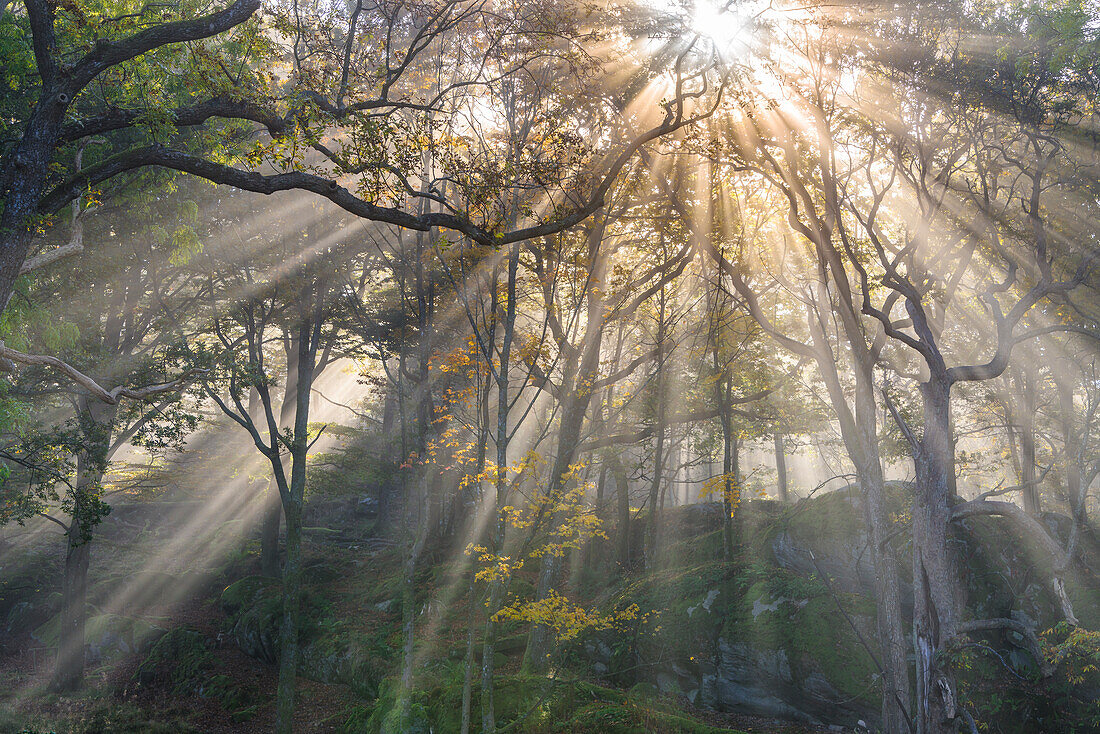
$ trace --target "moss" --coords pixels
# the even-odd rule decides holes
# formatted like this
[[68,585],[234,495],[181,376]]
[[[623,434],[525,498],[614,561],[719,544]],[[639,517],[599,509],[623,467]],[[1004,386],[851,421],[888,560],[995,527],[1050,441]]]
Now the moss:
[[235,615],[243,608],[252,604],[258,597],[277,584],[276,580],[260,576],[247,576],[227,586],[220,595],[220,603],[228,615]]
[[634,701],[621,703],[598,702],[578,709],[571,717],[556,728],[556,732],[599,732],[609,734],[715,734],[731,732],[735,730],[715,728],[682,715],[662,710]]
[[[626,734],[657,732],[700,734],[736,733],[731,730],[713,728],[688,716],[674,705],[649,694],[626,693],[577,680],[556,680],[520,674],[499,676],[494,686],[494,707],[499,728],[510,727],[531,734],[599,733]],[[462,667],[457,665],[446,668],[432,681],[420,681],[409,702],[410,718],[404,722],[410,726],[430,726],[433,731],[460,731],[461,725]],[[362,709],[351,710],[342,732],[381,732],[401,721],[396,681],[389,679],[372,712],[367,717]],[[472,714],[475,720],[480,716],[480,689],[475,680],[473,693]]]
[[[877,695],[872,684],[877,669],[870,655],[837,607],[837,602],[824,585],[814,579],[806,579],[780,569],[753,568],[736,580],[741,587],[735,602],[728,607],[721,635],[732,642],[747,641],[756,647],[785,651],[789,654],[793,678],[799,681],[814,672],[819,673],[846,698],[861,699],[873,705]],[[873,619],[875,615],[874,603],[865,597],[844,593],[838,597],[846,614],[853,619]]]
[[[637,603],[642,610],[656,610],[660,617],[638,644],[643,659],[661,659],[690,670],[696,669],[698,655],[706,659],[717,653],[719,638],[734,644],[745,642],[761,650],[785,650],[795,682],[815,673],[822,676],[847,699],[859,699],[873,706],[876,702],[873,660],[838,610],[835,602],[827,587],[815,578],[808,579],[766,563],[712,561],[698,566],[662,569],[634,581],[617,600],[619,604]],[[606,641],[612,651],[610,677],[623,681],[618,672],[636,668],[636,655],[622,648],[635,644],[624,639]],[[871,626],[876,611],[873,602],[863,596],[844,594],[840,599],[848,615]]]
[[[143,619],[111,614],[98,614],[88,618],[85,623],[85,641],[93,647],[110,640],[117,640],[120,647],[130,650],[139,650],[144,648],[157,638],[164,634],[164,629],[154,625]],[[56,646],[60,629],[60,613],[34,630],[34,637],[48,647]]]
[[206,638],[196,630],[185,628],[177,628],[164,635],[152,648],[149,654],[137,669],[134,676],[142,684],[149,685],[160,679],[167,679],[173,693],[180,696],[194,695],[216,700],[234,716],[249,718],[249,710],[254,714],[253,696],[228,675],[219,672],[220,666],[209,646]]
[[198,734],[201,730],[187,723],[184,716],[186,711],[163,711],[149,712],[131,704],[110,703],[101,705],[82,715],[65,730],[73,734]]

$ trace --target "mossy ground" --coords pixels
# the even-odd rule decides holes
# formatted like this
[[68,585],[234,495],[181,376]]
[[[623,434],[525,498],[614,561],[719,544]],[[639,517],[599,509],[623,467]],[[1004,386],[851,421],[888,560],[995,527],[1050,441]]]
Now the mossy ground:
[[[738,543],[731,558],[725,561],[721,515],[701,508],[671,510],[662,529],[660,561],[654,570],[622,569],[607,560],[614,554],[593,552],[565,584],[564,593],[584,606],[610,610],[637,604],[646,619],[620,630],[582,637],[555,656],[553,678],[528,676],[519,671],[527,629],[514,621],[499,626],[495,696],[497,721],[515,731],[554,734],[558,732],[719,732],[731,722],[705,718],[675,695],[659,696],[653,686],[654,661],[695,671],[693,657],[713,655],[719,638],[767,651],[783,651],[795,681],[813,673],[822,676],[843,698],[877,706],[874,665],[863,641],[873,644],[874,605],[867,597],[776,566],[769,548],[780,532],[809,536],[826,547],[848,541],[860,528],[859,515],[841,492],[797,510],[767,502],[745,504],[736,525]],[[457,732],[461,706],[466,625],[471,605],[482,601],[468,598],[463,555],[450,549],[432,549],[419,569],[414,607],[418,649],[415,686],[406,706],[399,706],[395,678],[401,656],[401,558],[399,549],[370,553],[338,543],[325,533],[307,539],[302,643],[317,662],[353,659],[355,664],[327,682],[299,679],[301,716],[318,730],[354,734],[387,730]],[[146,654],[91,670],[89,695],[63,701],[38,691],[35,706],[11,705],[5,669],[0,669],[0,710],[19,710],[0,718],[0,733],[27,729],[88,734],[100,731],[266,731],[271,727],[275,667],[244,655],[228,637],[235,624],[252,614],[254,626],[276,629],[281,607],[278,583],[256,576],[258,544],[247,540],[209,583],[198,587],[187,614],[155,622],[170,631]],[[970,654],[962,678],[967,699],[986,707],[987,719],[1028,721],[1064,705],[1088,706],[1072,699],[1081,690],[1068,685],[1038,690],[1032,681],[1006,686],[1004,667],[988,656]],[[1005,615],[1013,600],[997,582],[998,570],[1027,558],[1026,548],[994,553],[980,548],[973,554],[972,594],[984,597],[990,610]],[[1071,578],[1069,586],[1083,619],[1099,610],[1093,585]],[[532,565],[511,581],[510,599],[530,598],[538,566]],[[596,676],[585,644],[596,641],[610,651],[607,668]],[[1070,650],[1084,669],[1100,643],[1077,639]],[[473,698],[474,731],[480,715],[480,691],[475,679]],[[997,528],[977,524],[975,534],[990,533],[990,547]],[[847,619],[866,632],[860,640]],[[775,723],[753,731],[780,731]]]
[[[501,676],[494,686],[494,706],[498,723],[529,734],[646,734],[656,732],[672,734],[738,734],[739,730],[714,726],[686,715],[671,699],[663,699],[648,690],[622,691],[578,680],[514,674]],[[462,673],[456,666],[436,670],[432,681],[423,681],[410,696],[407,719],[399,719],[396,686],[388,687],[373,708],[352,716],[344,724],[343,732],[350,734],[390,730],[456,732],[460,730]],[[480,692],[475,682],[473,716],[476,723],[480,717],[480,710],[476,705]]]

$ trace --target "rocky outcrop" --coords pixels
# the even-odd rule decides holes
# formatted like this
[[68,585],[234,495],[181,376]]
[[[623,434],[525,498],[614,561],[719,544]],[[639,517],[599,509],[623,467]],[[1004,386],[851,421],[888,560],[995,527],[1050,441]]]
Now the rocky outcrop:
[[[642,604],[656,596],[670,600],[653,635],[630,655],[620,653],[623,641],[607,635],[585,641],[583,648],[595,672],[613,680],[632,669],[641,670],[660,693],[682,696],[695,706],[721,711],[745,713],[818,725],[835,724],[850,728],[872,725],[878,720],[877,675],[869,651],[863,648],[855,631],[838,612],[833,599],[825,587],[782,569],[743,568],[735,575],[708,580],[714,569],[705,567],[680,575],[654,576],[652,585],[636,589],[630,599]],[[864,597],[847,597],[853,622],[863,635],[873,628],[873,605]],[[703,589],[698,581],[713,585]]]

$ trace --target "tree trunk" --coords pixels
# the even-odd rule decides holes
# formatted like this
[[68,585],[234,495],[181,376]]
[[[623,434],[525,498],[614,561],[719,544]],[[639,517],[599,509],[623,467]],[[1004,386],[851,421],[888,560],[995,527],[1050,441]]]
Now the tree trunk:
[[[277,485],[272,480],[265,492],[263,515],[261,519],[260,538],[261,551],[260,556],[261,573],[265,576],[276,578],[281,575],[280,560],[279,535],[283,512],[283,508]],[[292,332],[284,336],[284,348],[287,365],[283,397],[280,407],[278,424],[281,430],[289,430],[293,428],[296,407],[299,376],[299,341],[301,336]]]
[[664,291],[660,291],[657,319],[656,347],[657,351],[654,366],[654,376],[656,399],[654,461],[651,481],[647,500],[648,511],[644,544],[644,560],[646,569],[653,569],[656,560],[659,528],[659,519],[658,496],[664,474],[666,419],[665,410],[664,381],[665,359],[664,346],[666,325],[665,320],[666,313]]
[[273,482],[269,482],[262,496],[264,505],[260,531],[260,540],[261,550],[260,555],[261,575],[277,579],[281,574],[279,554],[279,534],[282,515],[282,505],[277,488]]
[[496,633],[496,623],[494,617],[500,606],[505,589],[503,581],[495,578],[490,584],[489,600],[485,625],[481,667],[481,689],[482,731],[486,734],[492,734],[495,730],[494,679],[494,664]]
[[[315,376],[315,369],[323,316],[323,295],[316,290],[309,294],[296,330],[297,367],[294,380],[292,441],[290,446],[291,468],[289,483],[281,469],[276,472],[286,525],[286,559],[283,570],[283,613],[280,631],[280,651],[276,708],[276,734],[292,734],[297,662],[299,645],[298,640],[302,576],[301,544],[302,538],[302,517],[306,479],[306,465],[309,443],[308,433],[310,398]],[[271,458],[273,465],[281,460],[276,453]],[[272,435],[273,447],[279,445]]]
[[789,492],[787,468],[784,440],[784,436],[779,430],[773,433],[773,439],[774,453],[777,471],[777,486],[778,498],[781,503],[789,503]]
[[[601,253],[600,248],[605,230],[606,219],[600,216],[587,235],[588,253],[591,265],[586,304],[586,329],[580,345],[580,354],[567,361],[556,454],[548,479],[546,494],[553,505],[564,491],[576,457],[586,416],[594,390],[593,386],[598,376],[605,324],[609,309],[603,293],[607,261],[606,252]],[[536,671],[544,670],[549,657],[551,645],[551,631],[548,626],[536,623],[532,627],[525,656],[525,666]],[[543,553],[535,600],[545,600],[553,588],[563,558],[555,552]],[[560,520],[560,514],[554,512],[549,521],[552,536]]]
[[293,709],[295,692],[301,590],[301,501],[293,501],[284,506],[286,517],[286,560],[283,571],[283,612],[280,630],[280,650],[276,705],[276,734],[293,734]]
[[[503,511],[508,499],[507,475],[509,436],[509,410],[510,399],[509,366],[516,316],[516,299],[519,250],[514,244],[510,249],[507,264],[506,301],[502,320],[501,347],[497,378],[496,470],[494,480],[494,530],[492,552],[500,554],[506,538],[506,526]],[[499,609],[506,589],[503,579],[494,576],[490,585],[482,654],[481,681],[482,734],[495,734],[494,674],[494,662],[496,635],[495,615]],[[499,305],[495,288],[492,307],[495,313]]]
[[1024,368],[1022,383],[1023,409],[1020,416],[1021,425],[1018,430],[1020,445],[1022,499],[1025,512],[1037,517],[1041,514],[1040,493],[1036,478],[1035,414],[1037,410],[1037,387],[1038,375],[1032,370]]
[[644,541],[645,547],[644,559],[646,568],[651,569],[655,567],[658,546],[659,524],[659,509],[658,502],[664,471],[665,449],[664,451],[665,435],[663,401],[659,396],[658,400],[661,404],[658,409],[656,439],[654,449],[654,460],[653,473],[647,498],[648,510],[645,537]]
[[616,524],[618,545],[617,550],[618,564],[623,571],[629,568],[631,560],[631,527],[629,485],[629,478],[619,455],[615,453],[611,459],[611,471],[616,483],[616,497],[617,519]]
[[950,418],[950,384],[945,376],[933,374],[928,381],[920,385],[923,407],[924,430],[914,457],[916,476],[916,492],[912,510],[913,528],[914,630],[917,677],[919,731],[923,734],[953,734],[957,729],[957,703],[954,679],[941,666],[939,655],[958,631],[959,577],[956,559],[948,544],[950,515],[951,477],[954,467]]
[[[467,595],[469,606],[467,624],[467,645],[464,663],[464,676],[462,698],[461,734],[469,734],[472,721],[472,688],[473,684],[476,644],[475,626],[477,619],[477,608],[479,604],[476,581],[477,563],[476,556],[472,555],[468,559],[468,571],[469,577]],[[487,374],[484,383],[480,383],[482,391],[479,408],[479,432],[475,470],[476,482],[471,482],[469,505],[472,509],[472,522],[478,526],[477,517],[483,477],[486,465],[488,444],[490,433],[490,410],[491,380]],[[478,531],[477,536],[479,540],[484,538],[484,532]],[[490,332],[489,341],[494,341],[495,334]]]
[[475,660],[475,649],[476,641],[475,626],[477,618],[476,612],[479,601],[476,596],[475,569],[474,565],[471,561],[469,572],[469,577],[467,593],[468,603],[466,650],[464,658],[464,674],[461,709],[461,723],[460,734],[469,734],[471,724],[473,671]]
[[854,406],[850,405],[840,380],[837,363],[821,326],[811,312],[808,323],[813,337],[815,359],[825,381],[830,400],[838,417],[846,450],[855,468],[860,487],[865,522],[868,532],[871,559],[875,570],[876,630],[882,652],[882,715],[885,732],[907,732],[912,724],[907,648],[902,621],[899,580],[896,561],[887,544],[892,526],[886,506],[884,480],[877,430],[877,404],[875,399],[873,375],[875,359],[863,340],[862,332],[854,319],[844,319],[843,323],[853,360]]
[[[81,541],[84,532],[83,525],[76,515],[73,520],[68,536],[62,591],[61,617],[58,638],[57,660],[50,688],[59,692],[70,692],[79,688],[83,680],[85,660],[85,615],[87,584],[90,550],[90,537]],[[79,486],[76,494],[82,494]]]
[[63,579],[57,659],[50,686],[54,691],[73,691],[80,687],[83,680],[85,661],[85,637],[87,578],[93,529],[98,523],[103,512],[100,499],[101,485],[117,407],[93,399],[81,398],[78,405],[78,419],[84,446],[78,453],[72,515],[66,537],[67,547]]

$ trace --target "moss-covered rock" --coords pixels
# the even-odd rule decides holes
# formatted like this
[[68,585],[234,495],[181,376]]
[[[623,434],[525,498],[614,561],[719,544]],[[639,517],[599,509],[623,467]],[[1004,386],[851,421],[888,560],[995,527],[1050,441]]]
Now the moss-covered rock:
[[[144,652],[165,633],[164,629],[153,624],[144,619],[106,613],[89,616],[85,622],[86,661],[90,664],[95,664],[127,654]],[[60,614],[55,614],[52,618],[35,629],[32,634],[35,640],[48,647],[55,647],[58,643],[58,637],[61,623]]]

